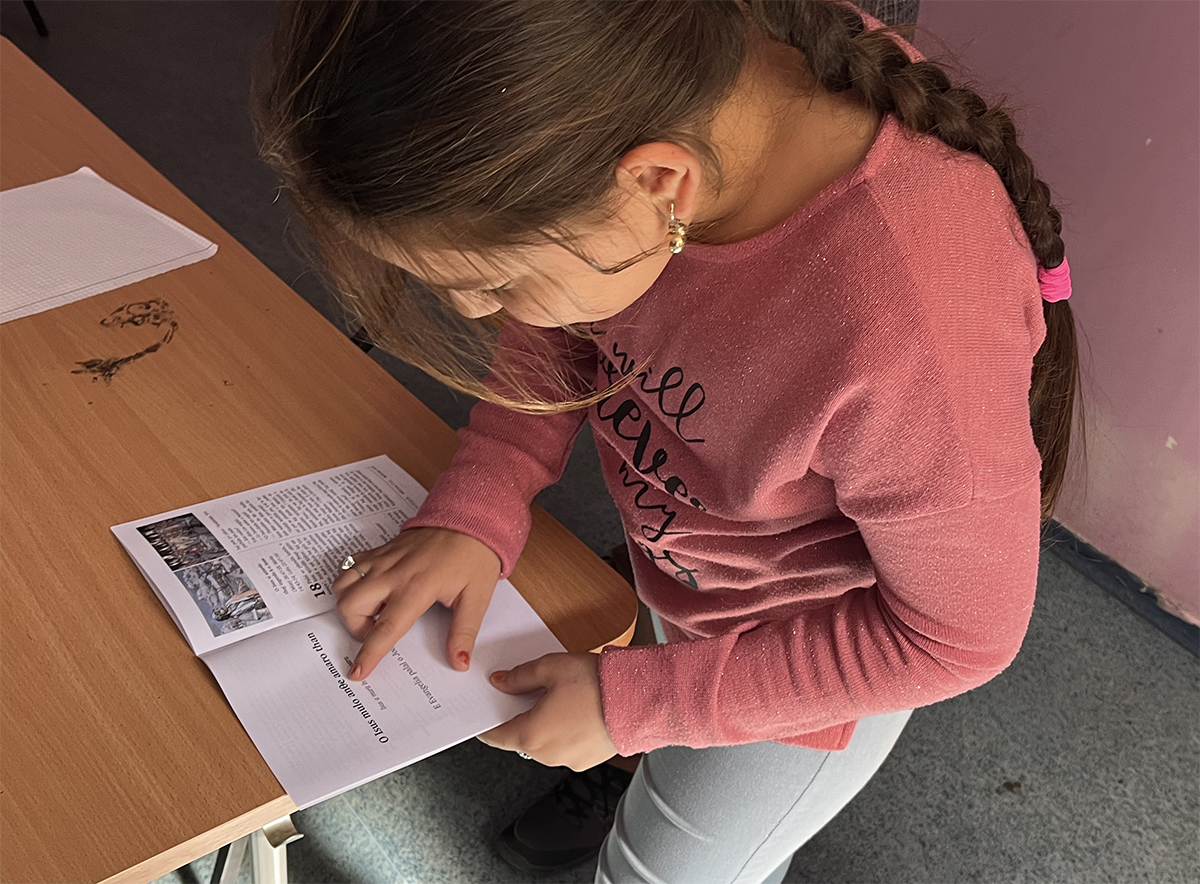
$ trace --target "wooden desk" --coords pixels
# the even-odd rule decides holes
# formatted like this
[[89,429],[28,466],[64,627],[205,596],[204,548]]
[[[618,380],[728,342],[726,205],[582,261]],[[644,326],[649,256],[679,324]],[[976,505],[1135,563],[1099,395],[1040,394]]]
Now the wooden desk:
[[[194,657],[154,594],[108,530],[114,524],[386,452],[427,487],[448,464],[458,441],[454,433],[8,41],[0,41],[0,188],[9,189],[90,166],[106,179],[220,245],[215,257],[130,286],[0,326],[0,575],[0,742],[0,880],[11,882],[148,881],[295,810],[238,722],[203,663]],[[580,651],[629,642],[638,608],[629,585],[537,506],[531,539],[512,580],[569,650]],[[110,384],[73,371],[81,360],[133,353],[162,336],[160,328],[105,328],[99,322],[124,304],[165,298],[179,323],[173,341],[118,372]]]

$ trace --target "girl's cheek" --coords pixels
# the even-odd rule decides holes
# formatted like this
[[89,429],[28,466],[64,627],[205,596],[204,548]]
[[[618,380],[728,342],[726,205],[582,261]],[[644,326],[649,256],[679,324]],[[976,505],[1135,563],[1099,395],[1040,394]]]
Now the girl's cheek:
[[465,317],[471,319],[475,319],[490,315],[501,309],[499,302],[489,298],[468,299],[458,296],[453,296],[453,303],[455,310]]

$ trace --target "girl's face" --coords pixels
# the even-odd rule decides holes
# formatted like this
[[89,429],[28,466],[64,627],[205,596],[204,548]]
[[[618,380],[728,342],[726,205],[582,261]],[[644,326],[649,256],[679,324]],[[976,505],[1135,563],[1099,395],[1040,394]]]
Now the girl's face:
[[577,233],[569,245],[551,241],[488,255],[443,248],[418,250],[385,245],[371,249],[376,256],[403,268],[446,299],[464,316],[477,319],[504,308],[517,320],[533,326],[552,327],[597,321],[616,315],[642,296],[661,274],[671,255],[666,243],[670,205],[679,219],[687,221],[694,211],[701,174],[700,160],[677,145],[647,144],[631,150],[620,163],[616,184],[624,197],[605,221]]
[[602,320],[617,314],[641,297],[660,275],[671,255],[666,245],[666,222],[648,211],[633,224],[619,218],[575,238],[568,246],[549,241],[542,245],[520,247],[498,256],[433,248],[415,253],[393,249],[375,254],[403,268],[447,300],[463,317],[480,318],[504,308],[516,319],[531,326],[552,327]]

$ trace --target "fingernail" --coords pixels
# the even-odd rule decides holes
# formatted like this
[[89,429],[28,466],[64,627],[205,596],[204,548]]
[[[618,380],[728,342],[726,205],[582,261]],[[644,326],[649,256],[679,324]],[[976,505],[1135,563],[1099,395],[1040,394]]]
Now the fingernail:
[[492,682],[501,682],[504,680],[506,673],[505,671],[497,671],[492,673],[491,678]]
[[469,667],[470,658],[468,653],[464,650],[459,650],[457,653],[457,660],[465,667]]
[[350,679],[354,680],[358,680],[361,676],[362,668],[360,665],[356,664],[351,668],[349,675]]

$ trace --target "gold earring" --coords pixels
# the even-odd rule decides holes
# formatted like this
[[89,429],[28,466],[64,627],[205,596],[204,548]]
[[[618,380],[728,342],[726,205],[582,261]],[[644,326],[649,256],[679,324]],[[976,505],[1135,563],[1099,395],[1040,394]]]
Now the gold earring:
[[674,213],[674,205],[672,201],[670,205],[670,214],[668,228],[668,248],[672,254],[678,254],[683,250],[686,244],[687,225],[676,217]]

